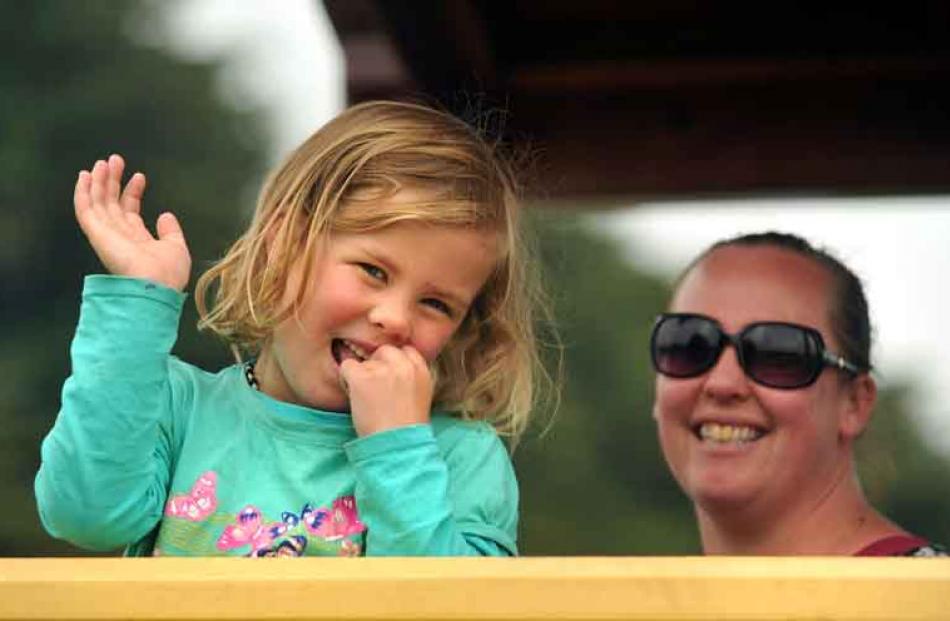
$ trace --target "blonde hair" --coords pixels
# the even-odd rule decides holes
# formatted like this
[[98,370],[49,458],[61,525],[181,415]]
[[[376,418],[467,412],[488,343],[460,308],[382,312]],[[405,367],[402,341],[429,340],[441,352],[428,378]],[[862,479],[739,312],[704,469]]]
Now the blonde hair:
[[[318,130],[300,146],[266,179],[250,226],[221,259],[198,279],[195,294],[200,317],[199,328],[212,330],[230,344],[240,362],[242,352],[257,354],[275,327],[298,310],[307,287],[299,287],[292,305],[284,302],[288,278],[295,266],[303,266],[303,283],[308,283],[320,240],[335,232],[366,232],[405,222],[472,228],[498,234],[500,251],[497,265],[454,335],[435,362],[434,406],[460,413],[461,417],[490,421],[499,432],[518,439],[538,398],[538,388],[554,388],[541,363],[535,339],[535,322],[539,316],[547,317],[547,307],[521,226],[519,189],[507,159],[501,156],[498,144],[486,142],[479,130],[444,112],[416,104],[379,101],[355,105]],[[419,199],[410,203],[384,200],[409,187]]]

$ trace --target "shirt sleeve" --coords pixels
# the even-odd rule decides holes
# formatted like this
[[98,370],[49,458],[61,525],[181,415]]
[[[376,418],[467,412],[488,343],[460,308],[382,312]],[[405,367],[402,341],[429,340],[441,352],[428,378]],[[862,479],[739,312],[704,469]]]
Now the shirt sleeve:
[[55,424],[41,445],[41,464],[34,484],[40,519],[49,534],[88,549],[109,550],[135,542],[152,530],[162,516],[170,473],[171,451],[171,394],[169,376],[170,349],[175,342],[184,294],[148,281],[110,276],[88,276],[85,281],[79,322],[71,347],[72,374],[64,383],[60,409]]
[[518,493],[513,468],[504,447],[493,430],[485,423],[458,423],[442,430],[437,438],[431,425],[415,425],[386,431],[357,439],[347,444],[346,451],[356,475],[356,497],[360,518],[367,525],[366,554],[374,556],[510,556],[518,554],[516,544]]

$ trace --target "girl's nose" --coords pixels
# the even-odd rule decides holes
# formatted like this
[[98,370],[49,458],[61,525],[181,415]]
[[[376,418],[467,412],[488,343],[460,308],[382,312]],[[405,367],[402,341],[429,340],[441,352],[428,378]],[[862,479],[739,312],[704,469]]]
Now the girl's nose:
[[390,344],[401,345],[409,341],[411,334],[411,309],[408,303],[396,296],[386,296],[377,300],[369,312],[369,321],[375,326],[380,329]]

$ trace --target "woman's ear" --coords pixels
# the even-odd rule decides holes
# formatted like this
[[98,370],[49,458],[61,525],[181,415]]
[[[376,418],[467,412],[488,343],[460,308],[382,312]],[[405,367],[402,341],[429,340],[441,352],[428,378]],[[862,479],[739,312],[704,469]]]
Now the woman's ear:
[[877,398],[877,389],[875,380],[867,373],[863,373],[846,384],[846,400],[843,411],[839,420],[839,436],[843,442],[851,442],[863,433],[871,418],[873,409]]

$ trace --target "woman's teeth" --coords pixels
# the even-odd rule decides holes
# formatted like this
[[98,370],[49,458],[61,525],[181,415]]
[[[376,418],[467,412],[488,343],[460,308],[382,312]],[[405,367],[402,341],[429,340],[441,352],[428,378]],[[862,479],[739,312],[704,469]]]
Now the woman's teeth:
[[743,425],[733,425],[708,422],[700,426],[698,435],[702,440],[707,441],[721,443],[726,443],[731,442],[742,443],[754,441],[761,437],[764,433],[752,427]]

